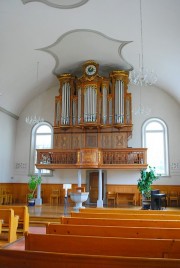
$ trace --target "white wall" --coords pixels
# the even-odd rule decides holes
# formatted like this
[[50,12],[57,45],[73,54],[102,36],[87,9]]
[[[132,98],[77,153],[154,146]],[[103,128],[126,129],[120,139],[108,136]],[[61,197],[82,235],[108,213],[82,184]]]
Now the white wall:
[[[158,184],[179,184],[180,172],[180,160],[179,141],[180,125],[179,121],[180,115],[180,105],[170,96],[165,92],[158,88],[154,87],[146,87],[142,89],[142,104],[146,107],[148,106],[151,110],[150,115],[135,115],[133,112],[133,134],[128,144],[131,147],[141,147],[141,128],[144,121],[151,117],[157,117],[162,119],[167,124],[169,136],[169,155],[171,176],[162,178],[155,183]],[[16,150],[15,153],[15,163],[22,163],[22,167],[16,168],[14,171],[14,182],[25,182],[28,175],[29,161],[29,155],[31,131],[31,127],[25,123],[25,117],[29,115],[39,115],[53,125],[54,117],[54,104],[55,96],[58,95],[58,86],[53,88],[52,88],[45,92],[40,96],[32,101],[24,110],[21,114],[17,126]],[[108,170],[107,175],[107,180],[108,184],[136,184],[139,177],[139,171]],[[43,182],[48,183],[62,183],[66,182],[73,183],[77,183],[77,170],[57,170],[53,172],[53,177],[47,178],[43,178]],[[128,91],[132,93],[133,106],[133,110],[138,107],[140,100],[139,88],[130,86]],[[82,183],[86,183],[86,171],[82,170]],[[178,168],[172,169],[175,165],[173,163],[177,163]]]
[[54,116],[55,96],[58,95],[58,87],[55,87],[50,89],[30,102],[28,106],[27,105],[21,114],[17,124],[17,134],[15,154],[15,163],[16,163],[14,171],[14,182],[26,182],[29,174],[29,159],[30,155],[31,137],[32,126],[26,123],[26,117],[29,116],[39,116],[44,118],[44,120],[48,122],[53,126],[54,122]]
[[7,182],[11,182],[13,181],[14,171],[14,155],[15,151],[16,131],[16,126],[17,120],[13,118],[5,113],[0,111],[0,127],[1,125],[0,134],[0,182],[3,183]]
[[[146,107],[150,107],[152,112],[148,115],[133,115],[133,133],[132,138],[129,142],[129,146],[138,147],[142,145],[141,128],[145,120],[149,119],[147,118],[157,117],[161,119],[166,123],[168,130],[168,134],[169,138],[168,142],[169,148],[169,159],[170,177],[163,177],[154,184],[164,184],[166,185],[173,184],[177,185],[180,184],[180,155],[179,144],[180,122],[180,106],[175,99],[174,99],[169,95],[165,92],[158,88],[154,87],[144,87],[141,92],[142,104]],[[132,94],[133,106],[133,110],[138,105],[140,101],[139,94],[139,89],[135,87],[130,87],[130,91]]]

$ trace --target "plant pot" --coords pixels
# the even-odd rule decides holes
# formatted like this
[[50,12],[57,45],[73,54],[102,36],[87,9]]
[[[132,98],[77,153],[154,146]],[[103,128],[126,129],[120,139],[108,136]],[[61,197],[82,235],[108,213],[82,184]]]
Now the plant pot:
[[35,206],[35,200],[33,198],[32,200],[28,200],[28,206]]
[[142,209],[145,210],[149,210],[151,206],[151,202],[150,198],[148,198],[144,196],[142,198]]

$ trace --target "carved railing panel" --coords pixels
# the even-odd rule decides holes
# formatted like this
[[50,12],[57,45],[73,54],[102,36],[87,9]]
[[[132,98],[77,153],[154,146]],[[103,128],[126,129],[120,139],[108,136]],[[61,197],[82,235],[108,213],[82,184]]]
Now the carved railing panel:
[[67,165],[72,165],[77,163],[77,152],[75,151],[66,151],[68,150],[62,151],[62,150],[57,151],[52,149],[51,150],[43,149],[45,150],[41,149],[43,150],[36,150],[38,151],[37,156],[37,164],[46,165]]
[[129,149],[130,148],[123,150],[103,150],[103,165],[108,165],[113,164],[111,165],[116,165],[127,164],[125,165],[134,164],[146,164],[146,151],[145,151],[142,149]]

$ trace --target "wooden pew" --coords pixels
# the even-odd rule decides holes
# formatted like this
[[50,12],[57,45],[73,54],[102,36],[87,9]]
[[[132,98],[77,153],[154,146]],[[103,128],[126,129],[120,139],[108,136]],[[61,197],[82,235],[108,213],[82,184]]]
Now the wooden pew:
[[14,210],[14,214],[19,216],[18,227],[17,231],[19,232],[23,232],[24,233],[28,231],[29,229],[29,216],[28,207],[26,206],[9,205],[2,205],[1,204],[0,209],[12,209]]
[[142,267],[147,268],[176,268],[180,267],[180,260],[176,259],[156,258],[150,258],[130,257],[108,256],[87,255],[77,254],[69,254],[46,252],[26,251],[8,250],[4,249],[0,249],[0,261],[1,267],[16,268],[24,267],[33,268],[37,267],[40,268],[58,268],[56,267],[63,268],[109,268],[138,268]]
[[41,234],[25,233],[25,250],[41,251],[48,252],[66,253],[71,254],[85,254],[92,255],[115,256],[136,257],[155,258],[171,258],[180,259],[180,240],[168,239],[155,239],[135,238],[103,237],[91,236],[61,235],[45,234]]
[[60,223],[65,224],[69,224],[88,225],[92,225],[111,226],[119,226],[144,227],[171,228],[180,228],[180,221],[178,220],[157,220],[151,219],[153,220],[147,219],[120,219],[100,218],[90,218],[70,217],[66,217],[62,216],[61,218],[60,216]]
[[2,231],[2,225],[3,221],[4,220],[0,219],[0,235]]
[[114,208],[99,208],[95,207],[97,208],[81,208],[80,207],[79,212],[86,213],[115,213],[132,214],[156,214],[161,215],[159,214],[167,215],[171,214],[176,215],[180,215],[180,210],[148,210],[136,209],[132,209]]
[[90,218],[102,218],[127,219],[144,219],[169,220],[180,220],[180,215],[176,215],[170,214],[166,215],[162,214],[134,214],[112,213],[91,213],[75,212],[71,212],[71,216],[74,217],[80,217],[85,218],[83,217]]
[[6,232],[8,235],[8,241],[9,243],[14,242],[17,238],[17,231],[18,221],[19,217],[15,215],[14,214],[14,210],[10,209],[0,209],[0,219],[4,220],[3,221],[2,228],[2,232]]
[[86,225],[82,225],[60,224],[56,224],[50,223],[46,225],[46,233],[49,234],[73,235],[92,236],[116,237],[137,238],[146,238],[167,239],[180,239],[180,232],[179,228],[162,228],[146,227],[142,227],[110,226],[102,226]]

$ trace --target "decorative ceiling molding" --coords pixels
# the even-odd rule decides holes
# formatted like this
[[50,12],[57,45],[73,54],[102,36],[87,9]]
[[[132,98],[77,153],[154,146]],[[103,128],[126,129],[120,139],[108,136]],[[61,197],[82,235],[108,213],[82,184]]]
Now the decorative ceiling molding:
[[85,4],[90,0],[22,0],[23,4],[26,4],[32,2],[40,2],[52,7],[56,8],[65,9],[69,9],[76,8]]
[[16,115],[7,110],[0,106],[0,112],[2,112],[7,115],[17,120],[19,119],[19,116]]
[[100,64],[100,70],[101,74],[106,75],[109,71],[116,70],[124,70],[129,71],[133,70],[133,66],[125,60],[122,55],[122,51],[123,47],[132,41],[122,41],[110,38],[102,33],[93,30],[85,29],[77,29],[68,32],[64,34],[54,43],[49,46],[44,48],[38,49],[49,53],[55,58],[56,64],[53,73],[57,75],[65,72],[69,73],[73,73],[77,76],[81,74],[81,66],[84,61],[89,60],[94,60]]

